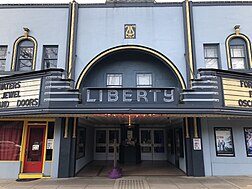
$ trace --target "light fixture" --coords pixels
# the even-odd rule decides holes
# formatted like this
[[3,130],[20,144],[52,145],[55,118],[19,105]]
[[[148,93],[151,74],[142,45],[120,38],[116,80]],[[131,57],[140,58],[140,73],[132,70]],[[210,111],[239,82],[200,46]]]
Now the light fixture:
[[128,126],[130,129],[131,125],[131,115],[129,113],[128,120]]

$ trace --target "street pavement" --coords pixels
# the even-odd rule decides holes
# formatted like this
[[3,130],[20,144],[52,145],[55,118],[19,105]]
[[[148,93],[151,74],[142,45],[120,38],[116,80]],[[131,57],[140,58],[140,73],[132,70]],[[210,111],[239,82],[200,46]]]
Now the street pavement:
[[50,179],[41,179],[29,181],[17,181],[13,179],[11,180],[0,180],[0,189],[238,189],[252,189],[252,176],[248,176],[216,177],[198,177],[176,176],[131,176],[127,177],[123,177],[119,179],[110,179],[106,177],[76,177],[72,178]]

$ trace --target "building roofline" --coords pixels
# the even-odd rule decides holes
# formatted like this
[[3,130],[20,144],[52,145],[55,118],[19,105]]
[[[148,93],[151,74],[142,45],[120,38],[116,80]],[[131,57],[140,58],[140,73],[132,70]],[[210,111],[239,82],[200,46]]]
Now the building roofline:
[[69,8],[69,4],[0,4],[0,9],[15,8]]
[[[111,8],[132,7],[181,7],[183,3],[183,1],[179,2],[149,2],[141,3],[137,2],[125,3],[121,2],[111,3],[94,3],[88,4],[86,3],[82,4],[78,4],[80,9],[81,8]],[[69,3],[56,3],[52,4],[48,3],[49,4],[40,3],[42,4],[0,4],[0,9],[15,8],[69,8]],[[192,5],[195,6],[252,6],[252,1],[204,1],[206,2],[200,1],[196,2],[192,1]]]
[[141,3],[137,2],[135,3],[108,3],[90,4],[79,4],[79,8],[113,8],[130,7],[180,7],[182,6],[182,2],[176,2],[158,3],[151,3],[153,2]]
[[202,2],[204,1],[200,1],[198,2],[192,2],[193,6],[249,6],[247,5],[252,6],[252,1],[208,1]]
[[[182,3],[184,2],[171,2],[159,3],[155,2],[155,3],[150,2],[142,3],[137,2],[129,3],[124,3],[118,2],[116,3],[92,3],[88,4],[86,3],[82,4],[78,4],[79,6],[79,8],[108,8],[127,7],[178,7],[182,6]],[[0,9],[15,8],[69,8],[69,4],[46,4],[40,3],[42,4],[0,4]]]

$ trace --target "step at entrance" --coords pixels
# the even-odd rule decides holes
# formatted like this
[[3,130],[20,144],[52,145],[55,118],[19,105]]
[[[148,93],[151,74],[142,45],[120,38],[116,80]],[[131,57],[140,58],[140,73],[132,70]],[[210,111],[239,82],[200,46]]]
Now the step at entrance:
[[39,178],[43,178],[43,174],[41,173],[20,173],[18,176],[19,179],[32,179]]
[[146,180],[142,179],[132,179],[128,178],[130,179],[120,179],[116,180],[115,184],[113,189],[150,189],[150,188]]

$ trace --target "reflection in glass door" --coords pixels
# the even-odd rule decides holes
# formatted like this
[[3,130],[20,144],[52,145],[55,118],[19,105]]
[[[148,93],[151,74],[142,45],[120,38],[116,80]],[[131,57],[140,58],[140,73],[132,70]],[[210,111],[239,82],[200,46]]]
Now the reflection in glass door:
[[119,154],[118,153],[119,151],[120,135],[119,129],[96,129],[95,134],[95,150],[94,159],[97,160],[113,160],[114,156],[114,139],[116,139],[117,153],[117,158],[119,158]]
[[164,134],[165,130],[163,129],[141,129],[140,132],[140,136],[141,154],[141,159],[144,160],[166,160],[166,150],[164,145],[165,143],[165,136]]

